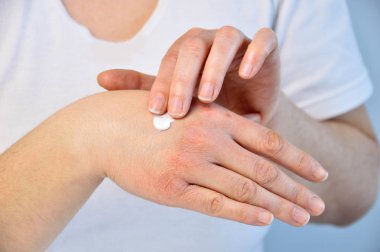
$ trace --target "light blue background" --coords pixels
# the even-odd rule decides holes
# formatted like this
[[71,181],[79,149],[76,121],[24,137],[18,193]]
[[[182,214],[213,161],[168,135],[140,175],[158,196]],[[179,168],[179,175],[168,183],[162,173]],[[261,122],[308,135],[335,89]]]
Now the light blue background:
[[[270,233],[266,239],[265,247],[267,252],[285,252],[289,251],[328,252],[351,251],[366,252],[371,252],[380,251],[380,200],[377,201],[373,209],[363,218],[351,226],[344,228],[338,228],[326,225],[309,225],[304,228],[294,228],[279,222],[275,222]],[[374,94],[367,104],[370,115],[376,129],[378,137],[380,134],[380,0],[348,0],[352,20],[359,46],[375,87]]]

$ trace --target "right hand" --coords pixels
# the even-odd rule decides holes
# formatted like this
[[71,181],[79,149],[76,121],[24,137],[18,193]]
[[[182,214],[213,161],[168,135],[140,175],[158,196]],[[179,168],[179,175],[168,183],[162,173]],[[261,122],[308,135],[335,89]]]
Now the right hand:
[[274,162],[310,181],[319,182],[324,179],[313,176],[312,168],[323,169],[311,156],[293,146],[271,130],[242,117],[218,105],[196,103],[186,118],[174,122],[169,130],[160,132],[153,127],[152,122],[153,116],[145,108],[149,93],[144,91],[115,91],[100,94],[87,98],[75,103],[65,110],[75,112],[81,119],[81,130],[87,153],[84,157],[91,160],[91,166],[96,168],[97,174],[110,178],[126,191],[157,203],[187,209],[252,225],[266,225],[271,223],[273,216],[294,226],[301,226],[309,222],[310,215],[320,215],[324,210],[324,203],[316,194],[290,178],[276,166]]

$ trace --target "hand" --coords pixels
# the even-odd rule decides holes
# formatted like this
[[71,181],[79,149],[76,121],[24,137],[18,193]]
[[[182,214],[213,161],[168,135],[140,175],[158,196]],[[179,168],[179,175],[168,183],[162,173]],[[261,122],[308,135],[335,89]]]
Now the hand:
[[311,181],[318,182],[324,179],[326,172],[312,157],[293,146],[271,130],[248,120],[215,104],[206,104],[196,103],[187,117],[176,121],[168,131],[160,132],[152,127],[152,116],[143,106],[148,99],[148,93],[141,91],[115,91],[92,96],[76,103],[67,109],[72,114],[77,114],[82,121],[80,130],[84,136],[87,153],[84,157],[90,157],[97,173],[110,178],[126,191],[157,203],[184,208],[253,225],[266,225],[270,223],[273,215],[283,221],[295,226],[305,225],[309,219],[309,214],[320,215],[324,209],[324,202],[307,188],[291,179],[269,160],[273,161]]
[[180,118],[185,116],[189,109],[193,94],[199,84],[198,99],[206,104],[215,101],[232,111],[241,115],[259,113],[264,125],[270,121],[278,106],[280,63],[276,37],[273,31],[267,28],[260,29],[251,41],[240,31],[232,27],[224,27],[217,30],[208,30],[197,28],[191,29],[178,39],[168,50],[161,63],[157,78],[130,70],[111,70],[101,73],[98,77],[99,84],[108,90],[123,89],[142,89],[151,90],[149,102],[149,108],[152,113],[161,114],[167,110],[173,117]]

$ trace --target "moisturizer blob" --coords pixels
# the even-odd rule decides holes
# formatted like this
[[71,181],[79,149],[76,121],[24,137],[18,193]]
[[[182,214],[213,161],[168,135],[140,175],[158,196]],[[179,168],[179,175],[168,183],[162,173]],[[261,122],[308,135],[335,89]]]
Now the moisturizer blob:
[[167,114],[161,115],[154,115],[153,124],[156,129],[160,131],[164,131],[170,128],[171,127],[171,123],[175,121],[170,115],[166,113]]

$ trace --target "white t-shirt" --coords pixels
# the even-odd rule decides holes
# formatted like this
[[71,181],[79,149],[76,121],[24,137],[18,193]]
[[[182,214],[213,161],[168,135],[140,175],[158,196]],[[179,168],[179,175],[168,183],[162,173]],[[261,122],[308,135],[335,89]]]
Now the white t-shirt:
[[[327,119],[346,112],[363,103],[370,95],[372,88],[353,35],[345,2],[338,0],[299,1],[295,0],[246,0],[232,1],[224,0],[160,1],[155,11],[139,33],[129,41],[117,43],[103,41],[95,38],[83,27],[71,19],[59,0],[0,0],[0,153],[47,117],[71,102],[102,90],[96,83],[96,75],[101,71],[111,68],[129,68],[156,75],[162,57],[172,42],[191,27],[218,28],[224,25],[233,25],[250,37],[261,27],[272,27],[276,32],[280,42],[282,65],[282,89],[298,106],[317,119]],[[213,251],[261,251],[263,238],[268,231],[267,227],[254,227],[221,219],[208,217],[194,212],[157,205],[124,192],[109,180],[105,180],[50,247],[49,251]]]

